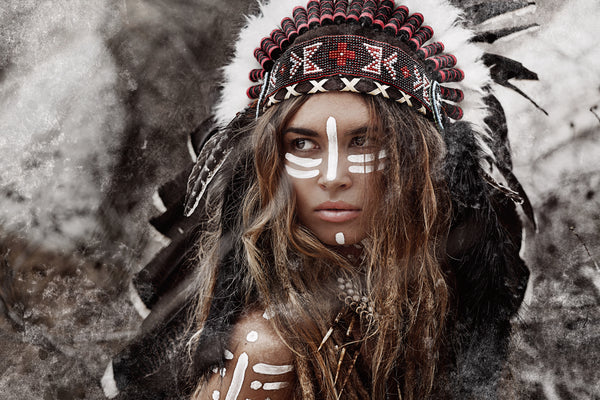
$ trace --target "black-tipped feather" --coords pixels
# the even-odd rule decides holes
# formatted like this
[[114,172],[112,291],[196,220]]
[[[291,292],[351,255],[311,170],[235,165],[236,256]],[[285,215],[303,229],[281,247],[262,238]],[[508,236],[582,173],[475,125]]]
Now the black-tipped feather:
[[[483,22],[494,17],[521,9],[531,5],[535,5],[535,2],[520,0],[504,0],[500,1],[492,1],[478,2],[472,5],[464,6],[465,13],[469,22],[475,25],[481,24]],[[468,2],[459,0],[452,1],[460,6]]]
[[525,80],[538,80],[537,74],[523,66],[523,64],[517,61],[495,54],[485,53],[482,58],[483,61],[486,66],[490,67],[490,74],[493,80],[497,83],[513,90],[528,100],[537,108],[545,114],[548,115],[546,111],[520,89],[509,82],[510,79]]
[[504,28],[496,30],[490,31],[480,32],[470,40],[473,42],[484,43],[493,43],[497,40],[501,38],[506,37],[511,35],[534,27],[538,27],[539,25],[535,23],[529,24],[520,26]]
[[232,138],[229,135],[230,131],[224,131],[223,134],[215,133],[207,142],[200,153],[197,161],[193,168],[187,183],[187,191],[184,209],[184,216],[191,216],[197,207],[209,184],[219,171],[229,155],[231,151],[230,143]]

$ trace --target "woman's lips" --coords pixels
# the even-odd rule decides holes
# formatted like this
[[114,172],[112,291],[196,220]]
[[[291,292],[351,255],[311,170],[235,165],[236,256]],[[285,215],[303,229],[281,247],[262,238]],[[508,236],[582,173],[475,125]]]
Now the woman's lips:
[[315,210],[319,219],[328,222],[339,223],[348,221],[356,218],[360,215],[361,209],[347,203],[341,202],[325,202],[318,206]]
[[360,210],[316,210],[317,214],[320,219],[327,222],[332,222],[339,223],[348,221],[356,218],[360,215]]

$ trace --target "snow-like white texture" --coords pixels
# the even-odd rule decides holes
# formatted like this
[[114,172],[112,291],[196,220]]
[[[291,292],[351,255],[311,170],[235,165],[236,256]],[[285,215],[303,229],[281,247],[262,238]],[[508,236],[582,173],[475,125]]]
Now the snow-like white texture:
[[19,20],[7,30],[15,40],[3,42],[3,54],[11,63],[4,66],[4,78],[0,87],[0,216],[1,229],[28,236],[29,240],[42,241],[46,247],[71,251],[80,242],[88,240],[96,228],[95,212],[99,205],[115,155],[111,154],[118,146],[124,115],[115,90],[118,72],[103,38],[112,21],[109,4],[84,1],[39,1],[27,11],[6,9],[2,17],[3,27],[8,27],[11,17]]
[[[564,179],[568,179],[570,175],[596,172],[600,170],[600,141],[598,137],[600,121],[595,113],[600,115],[600,52],[597,39],[600,35],[600,25],[597,21],[600,14],[600,4],[595,0],[539,3],[537,21],[542,28],[526,36],[504,41],[498,52],[521,62],[539,75],[539,81],[511,81],[536,101],[549,113],[548,117],[537,110],[526,100],[507,89],[497,89],[497,94],[508,116],[508,125],[519,175],[525,177],[537,192],[543,193]],[[547,14],[552,19],[544,19]]]
[[[464,113],[464,119],[480,126],[485,115],[481,88],[490,82],[489,71],[481,62],[482,49],[468,41],[474,34],[460,24],[461,18],[460,10],[453,6],[446,0],[404,0],[396,2],[396,6],[406,5],[411,13],[421,12],[424,16],[424,23],[433,27],[435,33],[432,41],[443,41],[447,53],[454,54],[458,60],[457,67],[465,71],[465,78],[462,82],[444,84],[447,86],[459,88],[465,92],[466,101],[462,105]],[[274,0],[269,2],[260,2],[260,15],[248,17],[247,24],[240,32],[235,48],[235,54],[230,64],[223,68],[224,83],[220,99],[215,108],[216,119],[222,124],[226,124],[240,111],[249,105],[250,101],[246,95],[246,89],[256,84],[250,81],[248,75],[251,70],[260,67],[253,54],[254,49],[258,47],[262,38],[269,35],[272,30],[278,27],[285,17],[292,17],[292,10],[298,6],[307,6],[307,0]]]

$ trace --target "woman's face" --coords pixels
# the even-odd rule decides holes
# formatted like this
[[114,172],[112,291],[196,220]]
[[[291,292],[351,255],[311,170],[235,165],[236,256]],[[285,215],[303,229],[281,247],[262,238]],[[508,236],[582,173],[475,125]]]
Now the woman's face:
[[313,232],[319,240],[328,245],[348,245],[360,242],[366,235],[371,214],[369,205],[371,184],[385,165],[385,152],[371,139],[367,139],[367,129],[369,125],[369,112],[367,104],[361,96],[352,93],[332,92],[311,95],[291,119],[282,132],[282,140],[284,152],[285,173],[290,179],[296,198],[296,210],[300,223]]

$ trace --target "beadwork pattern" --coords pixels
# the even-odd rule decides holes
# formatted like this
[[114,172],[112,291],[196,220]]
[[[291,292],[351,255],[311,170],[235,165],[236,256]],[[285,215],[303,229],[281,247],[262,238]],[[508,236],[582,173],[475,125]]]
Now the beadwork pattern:
[[291,47],[276,62],[271,72],[269,82],[265,93],[266,107],[295,96],[331,91],[344,91],[377,95],[415,107],[421,113],[431,115],[433,111],[430,93],[431,81],[425,68],[413,57],[401,49],[384,42],[377,41],[354,35],[323,36]]

